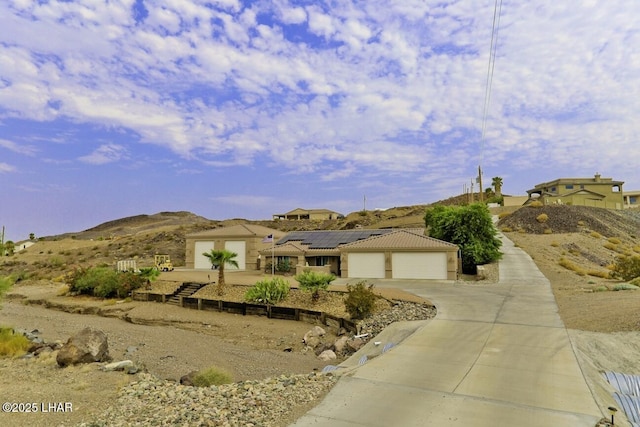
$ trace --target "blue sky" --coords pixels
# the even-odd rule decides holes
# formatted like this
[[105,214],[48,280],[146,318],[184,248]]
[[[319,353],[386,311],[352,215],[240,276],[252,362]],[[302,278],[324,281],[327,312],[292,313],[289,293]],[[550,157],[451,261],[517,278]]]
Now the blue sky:
[[45,1],[15,0],[0,4],[0,225],[6,225],[6,238],[14,240],[86,229],[102,222],[132,215],[185,210],[213,219],[235,218],[262,219],[296,208],[326,208],[345,213],[362,209],[364,196],[370,209],[434,202],[458,193],[475,178],[479,162],[483,166],[485,183],[500,175],[506,194],[523,194],[535,184],[562,177],[589,177],[597,173],[625,182],[623,190],[640,190],[640,26],[640,3],[635,0],[560,2],[556,0],[503,0],[493,80],[484,140],[482,134],[486,82],[495,2],[491,0],[244,1],[236,0],[121,0]]

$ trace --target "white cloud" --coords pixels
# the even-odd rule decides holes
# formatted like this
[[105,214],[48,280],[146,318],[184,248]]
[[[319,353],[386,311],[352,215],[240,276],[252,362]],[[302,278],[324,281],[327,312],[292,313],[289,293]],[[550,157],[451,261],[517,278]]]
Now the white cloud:
[[303,8],[292,2],[254,3],[248,8],[236,1],[209,2],[170,0],[160,5],[146,1],[149,17],[135,26],[130,1],[102,3],[81,2],[17,3],[0,5],[3,49],[0,53],[0,115],[31,120],[54,120],[60,116],[76,122],[126,128],[139,135],[142,142],[163,145],[183,157],[220,165],[250,165],[258,154],[270,156],[274,164],[296,171],[323,171],[326,178],[354,175],[367,167],[387,171],[417,171],[436,161],[456,162],[447,169],[463,175],[481,156],[493,167],[507,160],[530,169],[547,158],[550,148],[584,164],[616,167],[621,152],[636,153],[640,129],[634,115],[640,108],[640,40],[633,17],[640,12],[640,6],[629,0],[613,0],[604,4],[565,4],[548,0],[537,2],[516,1],[504,5],[484,151],[479,141],[493,6],[490,0],[477,2],[371,1],[364,4],[343,3],[329,5],[322,2]]
[[13,172],[17,169],[15,167],[6,163],[2,162],[0,162],[0,173],[6,173]]
[[83,162],[91,164],[100,165],[116,162],[128,158],[127,148],[116,144],[104,144],[99,147],[90,154],[79,158]]
[[8,140],[0,138],[0,147],[14,152],[20,154],[28,156],[34,156],[38,150],[32,146],[19,144],[13,141]]
[[281,6],[280,10],[282,22],[286,24],[301,24],[307,20],[307,14],[302,7],[289,7]]

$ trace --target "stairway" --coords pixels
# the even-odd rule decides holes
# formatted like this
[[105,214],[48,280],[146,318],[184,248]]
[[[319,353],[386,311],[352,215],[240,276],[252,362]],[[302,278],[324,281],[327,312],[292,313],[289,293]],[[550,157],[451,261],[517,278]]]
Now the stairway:
[[184,283],[174,292],[175,293],[168,298],[165,303],[178,306],[180,305],[180,297],[188,297],[192,295],[205,285],[200,283]]

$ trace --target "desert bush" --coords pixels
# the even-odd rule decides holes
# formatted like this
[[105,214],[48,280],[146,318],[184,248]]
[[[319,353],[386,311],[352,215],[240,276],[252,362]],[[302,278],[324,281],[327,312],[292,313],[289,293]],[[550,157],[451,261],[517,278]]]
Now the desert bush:
[[499,219],[502,219],[511,215],[511,212],[501,212],[498,216]]
[[585,271],[579,266],[575,264],[569,260],[563,257],[559,260],[558,264],[563,267],[567,269],[572,271],[581,276],[585,276],[586,275],[586,271]]
[[25,355],[31,344],[29,340],[24,335],[15,333],[13,329],[9,328],[0,328],[0,357],[19,357]]
[[546,234],[552,234],[553,232],[551,228],[545,228],[543,233]]
[[621,242],[621,240],[619,238],[611,237],[607,239],[608,242],[613,244],[616,245],[620,244]]
[[617,251],[618,247],[617,245],[610,242],[608,242],[603,245],[606,249],[608,249],[613,251]]
[[599,233],[595,231],[591,231],[590,234],[591,237],[598,238],[598,239],[602,237],[603,236]]
[[600,285],[593,289],[593,292],[604,292],[609,290],[606,286],[602,285]]
[[507,226],[501,228],[502,233],[503,232],[511,232],[514,230],[510,227],[505,227]]
[[610,271],[594,270],[593,270],[588,270],[587,273],[589,276],[602,278],[604,279],[609,279],[611,274]]
[[368,317],[372,312],[375,306],[376,297],[373,291],[374,284],[367,285],[366,281],[360,281],[354,285],[348,284],[347,289],[348,293],[344,301],[346,312],[347,310],[352,320],[359,320]]
[[540,223],[545,223],[547,222],[549,218],[547,214],[543,213],[536,217],[536,221]]
[[631,280],[629,283],[635,286],[639,286],[640,288],[640,277],[638,277],[636,278]]
[[583,220],[579,220],[577,223],[578,226],[584,227],[586,225],[584,221]]
[[541,202],[537,200],[528,204],[529,207],[535,208],[539,208],[544,206],[545,205]]
[[249,288],[245,294],[245,300],[251,302],[256,302],[268,304],[276,304],[286,298],[290,290],[290,286],[288,282],[282,278],[279,277],[271,279],[267,279],[256,282],[251,288]]
[[629,283],[620,283],[622,284],[617,284],[613,287],[613,291],[631,290],[635,290],[639,289],[638,286],[633,285]]
[[326,290],[332,281],[336,279],[336,276],[332,274],[313,271],[309,269],[305,269],[303,272],[295,276],[295,280],[299,282],[300,288],[305,291],[311,292],[313,301],[317,301],[319,298],[319,290]]
[[640,277],[640,256],[620,256],[615,259],[612,271],[612,276],[627,281]]
[[560,246],[558,242],[555,241],[551,243],[551,246],[554,247],[558,247]]
[[215,367],[209,367],[198,372],[193,376],[192,380],[194,385],[198,387],[209,387],[213,385],[217,386],[233,382],[232,376],[227,372],[219,368]]

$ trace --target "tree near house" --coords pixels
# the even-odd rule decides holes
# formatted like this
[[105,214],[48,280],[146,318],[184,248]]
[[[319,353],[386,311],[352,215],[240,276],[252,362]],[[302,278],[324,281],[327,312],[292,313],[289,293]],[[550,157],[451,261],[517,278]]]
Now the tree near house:
[[492,262],[501,258],[502,254],[499,249],[502,243],[497,237],[497,231],[493,223],[488,207],[481,202],[466,206],[436,206],[427,210],[424,217],[429,236],[455,244],[460,248],[462,259],[462,268],[464,273],[475,273],[476,266]]
[[207,257],[211,263],[213,269],[218,268],[218,282],[216,288],[217,295],[224,295],[226,285],[224,275],[225,266],[229,265],[236,268],[240,266],[235,258],[239,255],[236,253],[225,249],[217,250],[212,249],[210,252],[203,253],[203,256]]

